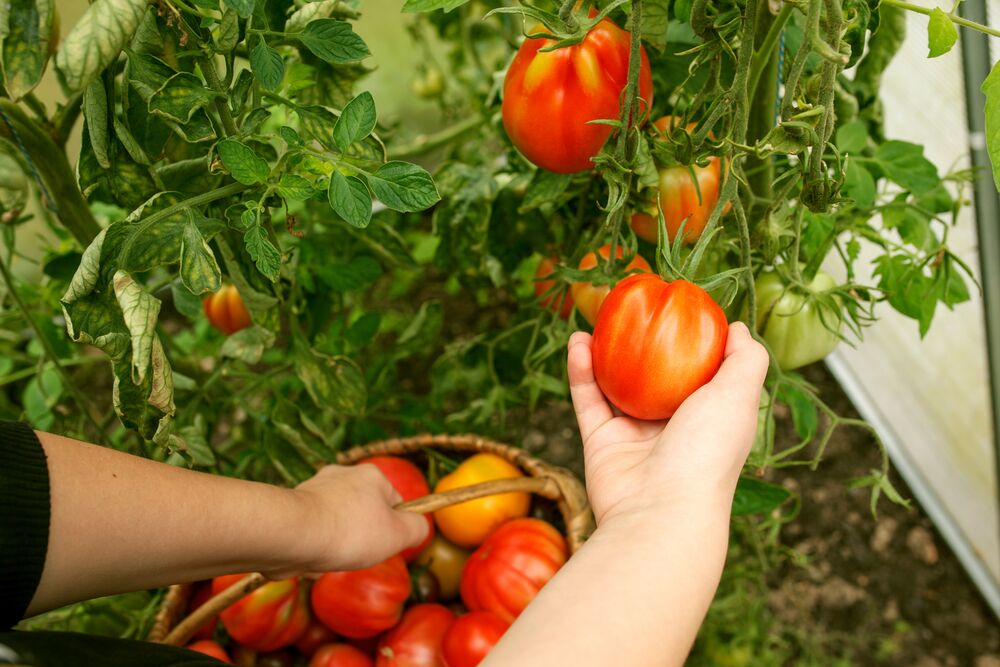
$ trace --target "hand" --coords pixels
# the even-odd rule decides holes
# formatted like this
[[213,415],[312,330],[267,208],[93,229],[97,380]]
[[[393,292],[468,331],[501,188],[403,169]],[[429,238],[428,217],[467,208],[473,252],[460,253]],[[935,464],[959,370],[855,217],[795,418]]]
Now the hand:
[[768,365],[768,356],[763,347],[752,338],[746,326],[738,322],[730,325],[723,364],[713,379],[688,397],[669,421],[645,421],[625,416],[611,407],[594,379],[590,335],[579,331],[570,338],[568,349],[568,371],[571,393],[583,441],[588,492],[598,525],[611,516],[654,508],[661,504],[711,499],[729,504],[740,472],[752,445],[756,429],[760,392]]
[[[427,536],[428,524],[423,515],[392,510],[393,506],[401,501],[401,497],[380,471],[373,465],[342,466],[330,465],[294,489],[307,511],[302,533],[305,549],[302,571],[315,574],[369,567],[421,542]],[[274,573],[288,576],[295,573]]]

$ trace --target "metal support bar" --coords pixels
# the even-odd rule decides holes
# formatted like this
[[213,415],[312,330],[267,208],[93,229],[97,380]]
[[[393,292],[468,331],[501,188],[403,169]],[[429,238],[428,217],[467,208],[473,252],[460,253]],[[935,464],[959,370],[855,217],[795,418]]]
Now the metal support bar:
[[[967,123],[969,128],[971,162],[975,171],[974,190],[974,202],[982,284],[992,407],[996,485],[1000,489],[1000,223],[1000,196],[997,192],[985,143],[985,119],[984,112],[985,98],[980,89],[992,67],[989,36],[972,30],[963,30],[960,41],[965,89]],[[968,0],[960,5],[959,12],[965,18],[988,26],[986,0]]]

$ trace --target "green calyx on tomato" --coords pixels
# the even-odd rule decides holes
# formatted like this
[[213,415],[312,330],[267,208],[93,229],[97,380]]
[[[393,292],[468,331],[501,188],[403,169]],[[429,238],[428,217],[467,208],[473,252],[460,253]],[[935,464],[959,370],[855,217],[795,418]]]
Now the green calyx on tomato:
[[[548,51],[541,49],[554,45],[553,39],[529,38],[522,43],[506,74],[502,107],[503,124],[514,146],[530,161],[540,167],[558,173],[575,173],[593,168],[592,158],[600,151],[613,129],[605,124],[590,124],[594,120],[619,118],[622,92],[627,83],[630,42],[630,34],[606,18],[597,23],[580,43]],[[650,108],[653,96],[652,75],[647,55],[644,48],[641,52],[639,87],[646,109]]]
[[843,316],[837,297],[825,293],[837,287],[836,281],[827,273],[819,271],[804,289],[788,285],[777,272],[763,272],[756,281],[756,304],[757,330],[769,347],[779,367],[784,370],[791,370],[822,359],[835,349],[841,339],[839,334],[843,324]]
[[[580,314],[592,325],[596,323],[600,309],[605,299],[611,290],[611,286],[607,284],[595,284],[591,282],[576,282],[571,287],[571,295]],[[651,273],[652,268],[644,258],[636,254],[623,269],[624,273],[641,272]],[[577,267],[581,270],[589,270],[598,266],[597,253],[590,252],[583,257]],[[610,256],[610,245],[606,244],[597,250],[605,263]],[[616,259],[623,259],[624,249],[619,245],[616,249]]]
[[728,322],[720,306],[700,287],[684,280],[667,282],[652,274],[636,274],[628,277],[619,283],[605,299],[594,328],[592,347],[595,378],[604,395],[624,413],[640,419],[659,420],[671,417],[684,400],[713,377],[721,365],[728,335]]

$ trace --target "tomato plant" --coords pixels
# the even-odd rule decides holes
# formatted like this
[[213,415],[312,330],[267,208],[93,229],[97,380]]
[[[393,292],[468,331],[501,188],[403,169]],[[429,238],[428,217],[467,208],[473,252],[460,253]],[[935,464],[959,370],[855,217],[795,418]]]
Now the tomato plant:
[[[358,463],[375,465],[389,481],[400,495],[403,501],[408,501],[428,495],[431,492],[424,474],[415,465],[403,458],[388,456],[375,456],[363,460]],[[414,560],[417,556],[430,542],[434,535],[434,523],[431,515],[425,515],[428,523],[428,535],[421,544],[404,550],[401,554],[407,562]]]
[[451,599],[458,595],[463,568],[469,556],[470,552],[450,542],[442,536],[437,535],[415,561],[417,565],[428,569],[435,577],[439,585],[442,599]]
[[207,655],[227,664],[232,664],[232,661],[223,647],[216,642],[208,639],[202,639],[189,644],[186,649]]
[[500,526],[468,559],[462,576],[461,589],[462,598],[469,610],[486,610],[492,612],[511,623],[527,606],[539,591],[568,559],[568,549],[564,538],[553,526],[539,519],[523,518],[512,520]]
[[722,310],[702,288],[682,280],[668,283],[653,275],[638,275],[626,278],[611,291],[603,306],[594,329],[593,346],[594,373],[599,386],[611,402],[627,414],[644,419],[665,419],[670,417],[687,397],[711,379],[721,364],[729,326]]
[[[524,516],[528,513],[530,502],[530,493],[510,492],[467,501],[434,512],[434,518],[443,536],[457,545],[464,547],[478,546],[498,526],[509,519]],[[438,493],[488,481],[522,477],[521,470],[495,454],[481,453],[466,459],[451,473],[440,479],[435,488]]]
[[348,644],[327,644],[319,648],[309,662],[309,667],[374,667],[374,661],[367,655],[357,648]]
[[[608,284],[595,285],[591,282],[575,282],[571,288],[571,293],[579,311],[592,326],[596,323],[600,309],[611,288]],[[597,254],[606,263],[611,253],[610,245],[603,245],[597,253],[591,252],[584,256],[577,267],[581,270],[589,270],[598,266]],[[637,253],[624,268],[624,273],[637,272],[651,272],[651,266]],[[624,251],[620,246],[616,250],[616,257],[622,259]]]
[[372,637],[396,624],[401,616],[403,607],[410,593],[410,582],[405,560],[399,555],[371,567],[353,571],[325,573],[315,583],[311,591],[312,608],[316,616],[335,633],[350,638],[363,638]]
[[446,633],[442,642],[442,650],[445,667],[476,667],[499,641],[510,625],[491,611],[472,611],[455,620]]
[[[240,644],[258,651],[272,651],[292,644],[305,632],[310,620],[305,588],[297,578],[270,582],[242,598],[221,613],[220,618],[229,635]],[[214,578],[211,591],[216,595],[240,580],[244,575],[227,575]]]
[[784,370],[792,370],[824,358],[837,346],[843,317],[837,299],[827,294],[838,286],[836,282],[828,273],[819,270],[804,288],[796,289],[786,284],[778,274],[772,272],[760,275],[756,281],[758,331],[764,339],[779,366]]
[[383,636],[378,645],[376,661],[376,667],[443,667],[441,648],[442,639],[455,618],[455,614],[449,608],[436,604],[418,604],[408,609],[403,615],[398,625]]
[[204,312],[211,325],[223,333],[229,335],[246,328],[252,325],[251,317],[245,306],[237,288],[229,283],[221,287],[218,291],[206,297],[203,302]]
[[[512,142],[528,160],[542,168],[559,173],[572,173],[586,170],[611,133],[610,126],[590,123],[596,120],[617,118],[620,114],[621,96],[627,82],[629,54],[629,33],[619,28],[609,19],[603,19],[590,30],[579,44],[544,52],[555,43],[551,40],[540,38],[524,40],[505,76],[502,112],[504,126]],[[641,50],[640,90],[647,110],[652,103],[653,92],[651,70],[646,52]]]

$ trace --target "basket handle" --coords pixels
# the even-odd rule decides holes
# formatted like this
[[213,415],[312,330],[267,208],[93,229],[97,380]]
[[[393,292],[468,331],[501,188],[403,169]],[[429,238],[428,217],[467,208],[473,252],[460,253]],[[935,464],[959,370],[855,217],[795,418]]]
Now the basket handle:
[[[426,514],[471,500],[502,493],[519,492],[533,493],[552,500],[558,500],[562,495],[558,483],[551,477],[523,477],[494,480],[429,495],[395,505],[394,509],[405,512]],[[268,580],[262,573],[249,574],[208,600],[180,622],[162,639],[159,643],[178,645],[186,643],[202,624],[243,597],[264,585]]]

